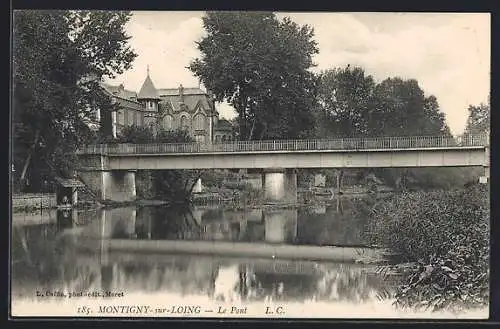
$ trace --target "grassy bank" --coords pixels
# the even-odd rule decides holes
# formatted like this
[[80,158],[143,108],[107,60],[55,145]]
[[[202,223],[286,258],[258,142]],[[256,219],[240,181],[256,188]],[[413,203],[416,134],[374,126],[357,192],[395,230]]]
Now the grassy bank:
[[482,307],[489,304],[489,238],[490,222],[489,187],[482,185],[474,185],[465,189],[448,191],[403,193],[393,196],[378,204],[373,211],[373,219],[370,229],[370,238],[374,244],[382,245],[398,255],[397,262],[409,262],[416,265],[404,274],[403,282],[396,294],[396,304],[401,307],[422,308],[438,311],[444,309],[456,311],[473,308]]

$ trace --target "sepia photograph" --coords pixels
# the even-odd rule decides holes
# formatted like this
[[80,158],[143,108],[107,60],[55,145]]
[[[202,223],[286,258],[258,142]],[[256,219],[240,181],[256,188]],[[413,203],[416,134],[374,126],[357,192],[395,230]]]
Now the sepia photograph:
[[490,13],[190,11],[13,10],[12,15],[11,51],[10,180],[10,317],[258,319],[489,319],[490,304],[490,102],[491,22]]

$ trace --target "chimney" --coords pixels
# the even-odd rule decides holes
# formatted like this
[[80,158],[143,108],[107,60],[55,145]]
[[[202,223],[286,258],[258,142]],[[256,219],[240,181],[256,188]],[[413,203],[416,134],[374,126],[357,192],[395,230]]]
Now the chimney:
[[184,101],[184,88],[181,83],[179,87],[178,91],[179,89],[180,102],[183,103]]
[[117,93],[121,96],[123,96],[124,92],[124,86],[121,82],[120,85],[118,87],[118,91]]

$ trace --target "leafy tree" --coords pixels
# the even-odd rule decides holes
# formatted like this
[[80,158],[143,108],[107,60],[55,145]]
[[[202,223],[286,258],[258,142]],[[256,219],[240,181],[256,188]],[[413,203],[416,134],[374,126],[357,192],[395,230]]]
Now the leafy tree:
[[[204,172],[203,170],[158,170],[152,172],[155,192],[159,196],[174,201],[189,201],[192,192],[197,180],[201,177]],[[178,129],[180,130],[162,130],[158,131],[155,141],[159,143],[184,143],[195,142],[186,130]]]
[[490,130],[490,106],[488,101],[488,104],[484,104],[482,103],[478,106],[469,105],[468,111],[469,113],[465,133],[476,134],[487,132]]
[[159,130],[156,136],[156,141],[159,143],[185,143],[194,142],[194,140],[185,129],[180,129],[176,130]]
[[[205,171],[201,170],[140,170],[136,177],[139,188],[137,193],[142,197],[157,197],[177,202],[189,201],[193,189],[197,181]],[[156,143],[189,143],[194,141],[187,131],[181,129],[177,130],[157,130],[152,126],[129,126],[123,128],[118,137],[114,142],[117,143],[135,143],[139,144]]]
[[446,124],[444,113],[441,111],[435,95],[425,96],[417,81],[413,79],[405,80],[398,78],[388,78],[377,84],[371,75],[367,76],[362,68],[348,65],[344,69],[337,68],[325,71],[320,74],[318,96],[319,110],[317,116],[323,128],[320,137],[356,137],[422,135],[450,135],[449,129]]
[[14,16],[13,55],[14,103],[13,120],[14,127],[13,139],[15,174],[23,186],[30,166],[34,175],[67,174],[75,162],[73,157],[75,149],[93,135],[87,124],[95,122],[95,114],[98,107],[102,111],[113,109],[111,102],[99,85],[100,79],[104,76],[112,77],[128,69],[136,56],[127,44],[128,37],[123,30],[131,15],[127,12],[80,11],[15,11]]
[[364,70],[360,67],[351,67],[349,65],[342,69],[338,68],[325,71],[320,74],[319,80],[318,101],[320,110],[319,117],[319,126],[324,129],[319,133],[321,137],[332,137],[336,138],[345,137],[356,137],[365,136],[367,133],[369,114],[372,109],[371,105],[375,84],[373,77],[369,75],[366,76]]
[[238,114],[239,132],[241,140],[285,138],[293,138],[311,135],[314,125],[311,109],[315,100],[316,81],[313,74],[307,70],[313,66],[312,56],[318,52],[316,43],[313,39],[313,29],[308,26],[299,26],[288,18],[279,21],[273,12],[207,12],[202,21],[207,34],[197,45],[202,57],[191,62],[189,68],[214,95],[217,101],[226,101],[234,107]]
[[436,96],[431,95],[425,98],[424,102],[423,115],[420,115],[419,117],[420,135],[437,135],[450,136],[452,135],[448,125],[447,125],[444,113],[441,111]]
[[[367,76],[362,68],[348,65],[344,68],[337,68],[325,71],[320,74],[318,96],[318,107],[315,112],[319,136],[324,138],[394,136],[437,135],[452,136],[435,96],[425,96],[417,81],[413,79],[405,80],[398,78],[388,78],[377,84],[371,76]],[[436,187],[436,183],[442,184],[444,180],[436,180],[437,171],[433,169],[384,169],[378,168],[373,171],[388,184],[405,188],[409,185],[421,183]],[[342,184],[343,170],[336,170],[337,182],[339,189]],[[459,170],[446,169],[457,172],[446,177],[463,176]]]
[[114,140],[119,143],[135,143],[140,144],[153,142],[155,139],[154,131],[150,127],[144,126],[125,126],[120,132],[118,138]]
[[[371,117],[369,131],[371,136],[452,136],[446,121],[444,113],[441,111],[436,97],[432,95],[426,97],[423,91],[415,79],[404,80],[397,77],[383,80],[375,88],[373,104],[374,108]],[[415,169],[401,168],[378,168],[373,171],[387,183],[399,189],[410,189],[418,187],[433,188],[447,188],[459,184],[463,185],[466,181],[463,170],[459,168],[420,168]]]
[[375,87],[373,104],[374,108],[371,114],[371,121],[370,134],[376,136],[401,136],[436,135],[449,134],[449,130],[446,124],[444,115],[440,110],[437,100],[434,96],[425,97],[424,92],[420,87],[416,79],[405,80],[397,77],[385,79]]

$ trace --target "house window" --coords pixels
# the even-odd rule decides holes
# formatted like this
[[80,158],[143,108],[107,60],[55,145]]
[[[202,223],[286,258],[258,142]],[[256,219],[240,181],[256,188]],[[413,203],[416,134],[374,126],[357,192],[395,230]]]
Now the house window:
[[195,130],[204,130],[205,128],[205,116],[201,114],[199,114],[195,116],[194,121]]
[[128,117],[128,125],[133,125],[134,123],[134,115],[135,113],[134,112],[136,111],[130,110],[128,112],[129,119]]
[[163,125],[164,129],[168,130],[172,130],[172,116],[168,115],[165,115],[163,119]]
[[116,113],[116,120],[117,124],[122,125],[124,125],[124,111],[122,110],[118,110]]
[[144,116],[142,112],[140,112],[138,113],[139,117],[139,124],[140,126],[144,126]]
[[216,135],[215,140],[216,142],[220,142],[221,140],[221,136],[220,135]]
[[113,111],[111,114],[112,118],[112,134],[113,138],[116,138],[117,136],[117,115],[121,113]]
[[205,136],[203,135],[196,135],[195,138],[196,142],[200,143],[204,143],[205,141]]
[[181,129],[188,129],[189,127],[189,122],[187,116],[181,116],[181,120],[180,121],[181,125]]
[[129,111],[128,110],[124,110],[123,113],[124,121],[123,121],[125,126],[129,125],[129,113],[128,113]]

